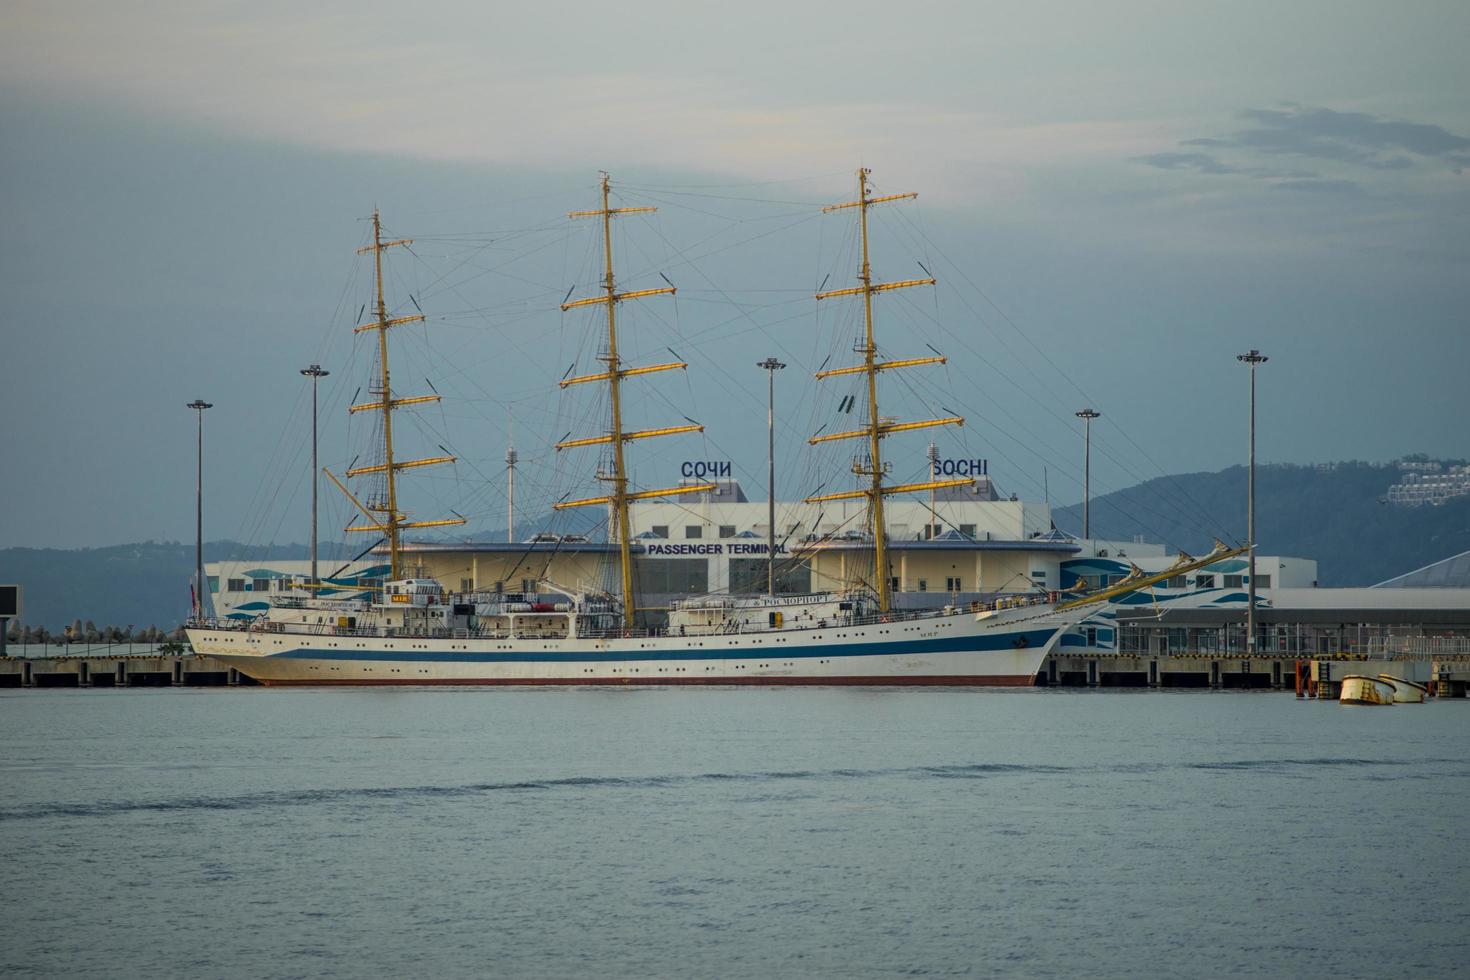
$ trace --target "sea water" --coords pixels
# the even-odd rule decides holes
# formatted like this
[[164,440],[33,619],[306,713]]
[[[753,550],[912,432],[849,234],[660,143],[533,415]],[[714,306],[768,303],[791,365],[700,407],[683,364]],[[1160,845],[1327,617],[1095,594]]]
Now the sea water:
[[1362,709],[1268,693],[820,689],[255,689],[23,690],[0,693],[1,975],[237,977],[498,976],[512,977],[1275,976],[1470,975],[1470,701]]

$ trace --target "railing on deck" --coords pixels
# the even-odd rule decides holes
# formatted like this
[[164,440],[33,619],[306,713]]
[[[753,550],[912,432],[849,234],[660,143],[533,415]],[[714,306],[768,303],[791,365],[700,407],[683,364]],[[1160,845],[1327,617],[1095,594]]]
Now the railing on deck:
[[[672,635],[689,636],[713,636],[741,634],[788,633],[817,629],[857,627],[945,618],[950,616],[1040,606],[1054,600],[1054,596],[1032,596],[1028,595],[940,608],[901,610],[857,616],[849,615],[810,621],[788,621],[779,628],[764,623],[733,620],[707,626],[671,630],[667,627],[641,628],[595,628],[583,623],[578,625],[578,637],[601,639],[653,638]],[[275,633],[300,633],[329,636],[389,638],[476,639],[567,639],[566,632],[523,629],[514,631],[456,628],[421,630],[387,627],[346,627],[330,623],[287,623],[259,619],[249,621],[223,620],[202,621],[192,625],[215,629]],[[792,607],[773,607],[770,611],[789,612]]]

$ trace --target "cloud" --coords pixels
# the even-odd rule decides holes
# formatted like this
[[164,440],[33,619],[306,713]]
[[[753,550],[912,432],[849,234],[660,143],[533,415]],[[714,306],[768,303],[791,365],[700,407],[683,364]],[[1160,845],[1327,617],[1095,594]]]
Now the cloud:
[[[1275,109],[1246,108],[1235,115],[1253,125],[1221,136],[1195,137],[1176,141],[1177,150],[1155,152],[1129,158],[1129,162],[1165,170],[1262,183],[1276,189],[1327,195],[1355,194],[1365,190],[1361,178],[1372,172],[1381,189],[1385,180],[1396,179],[1392,192],[1434,190],[1434,175],[1462,174],[1470,165],[1470,140],[1437,125],[1390,119],[1365,113],[1289,104]],[[1290,157],[1311,162],[1315,169],[1281,168],[1270,162]]]
[[[1242,175],[1257,179],[1276,181],[1284,183],[1313,181],[1319,179],[1319,174],[1312,171],[1295,169],[1287,170],[1255,166],[1244,166],[1225,163],[1216,156],[1203,153],[1160,152],[1133,157],[1129,162],[1139,163],[1164,170],[1187,171],[1210,175]],[[1203,141],[1183,141],[1180,145],[1200,145]]]
[[1292,179],[1276,181],[1271,186],[1277,189],[1317,193],[1356,193],[1360,188],[1356,182],[1345,180],[1338,180],[1314,178]]
[[1437,125],[1389,120],[1359,112],[1340,112],[1325,108],[1312,108],[1293,105],[1282,109],[1245,109],[1239,115],[1261,127],[1233,134],[1236,145],[1257,147],[1264,150],[1353,163],[1384,169],[1403,169],[1413,166],[1415,161],[1404,154],[1425,158],[1439,158],[1463,162],[1470,149],[1470,138],[1458,136]]
[[[1408,171],[1423,166],[1448,166],[1455,171],[1470,165],[1470,138],[1459,136],[1437,125],[1393,120],[1364,113],[1290,104],[1278,109],[1242,109],[1237,116],[1255,125],[1223,136],[1190,138],[1178,142],[1178,147],[1204,147],[1216,152],[1233,151],[1238,156],[1292,156],[1339,165],[1383,171]],[[1237,173],[1259,178],[1305,179],[1316,175],[1302,172],[1274,173],[1259,166],[1221,161],[1218,157],[1192,151],[1187,153],[1156,153],[1134,158],[1134,162],[1167,169],[1192,169],[1209,174]]]
[[[1232,167],[1222,163],[1213,156],[1202,153],[1161,152],[1132,158],[1134,162],[1138,162],[1161,169],[1174,170],[1191,170],[1205,174],[1223,174],[1239,172],[1238,168]],[[1188,141],[1194,145],[1199,145],[1197,141]]]

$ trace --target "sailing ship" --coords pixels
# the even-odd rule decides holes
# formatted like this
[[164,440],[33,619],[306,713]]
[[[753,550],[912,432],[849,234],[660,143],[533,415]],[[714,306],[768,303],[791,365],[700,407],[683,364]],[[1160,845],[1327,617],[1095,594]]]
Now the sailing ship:
[[[560,387],[605,384],[611,413],[605,433],[559,441],[557,451],[601,446],[607,463],[596,473],[607,494],[557,503],[555,509],[606,506],[620,570],[618,592],[574,591],[542,581],[535,592],[487,591],[448,592],[438,580],[408,573],[402,555],[403,531],[463,524],[463,517],[411,521],[399,506],[397,476],[404,470],[455,462],[452,455],[400,461],[395,455],[392,418],[397,410],[438,400],[439,395],[401,396],[391,386],[388,333],[424,316],[390,317],[383,293],[383,253],[412,239],[383,240],[380,217],[373,214],[373,243],[360,251],[374,253],[375,318],[356,330],[377,332],[378,370],[369,401],[350,410],[381,413],[381,461],[347,470],[346,477],[372,476],[382,490],[363,501],[326,470],[361,515],[345,531],[381,534],[387,541],[389,573],[380,590],[366,598],[343,599],[314,595],[275,597],[267,611],[248,623],[191,622],[187,630],[195,652],[217,657],[264,684],[701,684],[1030,685],[1064,630],[1078,621],[1089,607],[1245,551],[1220,544],[1205,558],[1184,557],[1159,575],[1134,575],[1123,583],[1086,594],[1051,593],[917,612],[894,609],[889,576],[881,571],[843,591],[794,596],[706,596],[674,602],[664,626],[649,626],[640,619],[631,548],[630,502],[714,491],[710,482],[647,490],[630,489],[624,448],[631,442],[703,431],[699,423],[633,431],[623,425],[624,383],[646,375],[687,368],[685,361],[633,366],[619,355],[618,308],[628,301],[675,293],[675,286],[623,291],[615,279],[611,227],[617,216],[655,211],[650,207],[612,207],[609,177],[602,175],[600,208],[568,215],[600,220],[604,261],[601,293],[561,304],[563,310],[601,306],[606,330],[602,372],[562,379]],[[875,570],[889,568],[884,498],[969,484],[970,478],[889,484],[882,440],[899,433],[965,422],[957,416],[902,423],[879,414],[878,379],[885,372],[944,362],[943,356],[879,361],[872,302],[878,293],[934,284],[933,278],[877,283],[870,268],[868,213],[873,206],[915,198],[915,194],[872,195],[868,169],[858,170],[858,198],[823,210],[856,209],[862,250],[857,285],[816,294],[817,301],[860,296],[865,330],[855,349],[862,362],[817,373],[816,380],[861,374],[866,383],[866,423],[858,429],[813,436],[811,445],[852,439],[865,447],[851,464],[861,488],[806,498],[810,502],[863,499]]]

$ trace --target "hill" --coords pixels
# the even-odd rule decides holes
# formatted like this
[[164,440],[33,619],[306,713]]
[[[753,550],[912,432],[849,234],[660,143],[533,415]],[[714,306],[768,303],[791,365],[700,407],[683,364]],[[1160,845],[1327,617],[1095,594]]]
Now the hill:
[[[1459,498],[1437,507],[1402,508],[1385,503],[1386,488],[1399,479],[1399,466],[1352,462],[1310,466],[1278,464],[1257,467],[1257,537],[1261,552],[1317,559],[1320,586],[1369,586],[1470,548],[1470,497]],[[1219,471],[1163,477],[1092,500],[1091,509],[1092,535],[1129,541],[1137,535],[1197,554],[1208,550],[1216,535],[1228,541],[1245,540],[1248,473],[1243,465]],[[1056,526],[1070,533],[1081,534],[1081,506],[1077,505],[1054,511]]]

